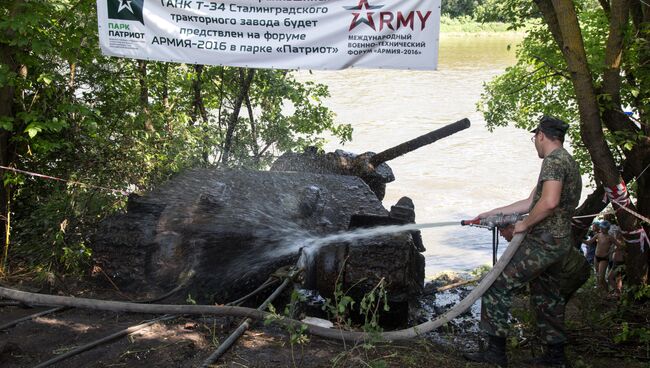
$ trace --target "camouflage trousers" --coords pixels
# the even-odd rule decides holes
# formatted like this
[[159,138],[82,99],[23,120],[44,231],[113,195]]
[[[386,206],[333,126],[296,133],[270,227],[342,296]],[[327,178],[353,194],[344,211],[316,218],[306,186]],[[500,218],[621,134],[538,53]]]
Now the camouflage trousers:
[[571,245],[569,238],[555,240],[551,237],[527,234],[519,248],[500,276],[495,281],[482,297],[481,322],[481,328],[490,335],[506,337],[509,325],[508,321],[513,295],[528,284],[530,285],[530,301],[536,316],[537,324],[542,340],[547,343],[552,344],[564,342],[566,338],[564,327],[565,302],[560,292],[560,275],[561,261],[570,249]]

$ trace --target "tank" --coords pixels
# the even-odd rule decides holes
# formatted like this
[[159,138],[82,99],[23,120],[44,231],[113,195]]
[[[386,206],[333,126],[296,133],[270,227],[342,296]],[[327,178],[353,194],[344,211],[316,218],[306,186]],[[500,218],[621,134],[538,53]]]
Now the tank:
[[[373,288],[382,277],[385,281],[388,298],[394,310],[405,310],[408,300],[422,292],[424,273],[423,245],[418,231],[402,232],[353,242],[331,243],[316,247],[306,247],[313,239],[362,227],[415,222],[414,203],[405,196],[388,211],[381,202],[376,186],[394,179],[392,172],[385,162],[372,161],[377,157],[389,157],[385,153],[356,155],[340,152],[323,154],[309,148],[302,154],[289,154],[279,158],[270,171],[215,169],[194,169],[180,173],[158,188],[142,195],[130,195],[125,213],[112,216],[103,221],[93,243],[96,266],[121,289],[149,294],[159,294],[171,289],[180,289],[172,298],[183,303],[188,297],[200,303],[224,303],[241,298],[260,286],[277,270],[284,266],[295,265],[301,255],[304,271],[297,287],[313,290],[325,298],[331,297],[337,280],[356,300]],[[455,132],[468,125],[469,120],[456,123]],[[351,169],[344,169],[334,162],[350,165]]]

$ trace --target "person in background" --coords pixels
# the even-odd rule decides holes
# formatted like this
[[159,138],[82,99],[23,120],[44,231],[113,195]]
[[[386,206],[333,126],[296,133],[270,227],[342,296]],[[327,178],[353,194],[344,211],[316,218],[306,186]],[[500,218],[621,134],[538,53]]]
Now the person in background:
[[[599,231],[598,222],[594,222],[592,225],[587,238],[582,242],[585,246],[585,257],[589,265],[594,266],[595,250],[596,252],[595,236]],[[594,243],[590,242],[589,243],[590,239],[594,239]]]
[[610,223],[604,220],[599,223],[600,231],[592,238],[585,242],[589,245],[596,245],[595,258],[594,264],[597,275],[597,282],[598,288],[604,291],[607,291],[607,284],[605,278],[605,276],[610,257],[610,251],[616,240],[616,239],[609,235]]

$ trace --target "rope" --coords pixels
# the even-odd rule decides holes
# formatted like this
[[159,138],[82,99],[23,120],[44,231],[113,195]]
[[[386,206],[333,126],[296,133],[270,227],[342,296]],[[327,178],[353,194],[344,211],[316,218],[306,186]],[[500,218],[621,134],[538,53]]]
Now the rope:
[[596,217],[600,215],[602,215],[613,214],[617,212],[613,210],[609,210],[607,211],[594,214],[585,215],[575,216],[571,217],[574,219],[587,218],[592,217]]
[[[571,217],[574,219],[579,219],[583,218],[596,217],[600,215],[614,214],[618,211],[612,209],[607,211],[594,214],[575,216]],[[612,201],[638,218],[646,222],[646,223],[650,223],[649,219],[638,213],[628,209],[620,203],[615,200]],[[630,185],[639,178],[650,168],[650,164],[648,164],[637,176],[632,178],[627,184],[626,186]]]
[[640,214],[635,211],[630,209],[626,206],[615,200],[613,200],[613,203],[617,204],[619,207],[619,209],[622,209],[628,212],[639,219],[645,222],[646,223],[650,224],[650,219]]
[[650,168],[650,164],[648,164],[641,172],[641,173],[632,179],[631,181],[632,183],[635,179],[636,180],[643,175],[648,168]]
[[28,175],[34,177],[38,177],[46,179],[58,181],[80,186],[98,189],[105,190],[112,192],[116,194],[124,195],[128,195],[129,193],[123,190],[118,190],[110,188],[88,184],[76,181],[68,180],[52,176],[31,172],[14,168],[4,166],[0,165],[0,169],[11,171]]

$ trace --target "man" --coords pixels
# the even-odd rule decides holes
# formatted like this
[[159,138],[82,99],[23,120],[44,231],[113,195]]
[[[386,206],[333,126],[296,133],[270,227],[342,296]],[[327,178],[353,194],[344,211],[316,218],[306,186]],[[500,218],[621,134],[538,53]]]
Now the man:
[[[555,273],[559,280],[560,290],[565,306],[575,292],[589,279],[592,267],[582,253],[577,247],[572,247],[560,263],[560,267],[554,267],[547,271]],[[513,239],[514,224],[507,227],[500,229],[500,234],[509,242]]]
[[590,233],[588,238],[583,240],[583,244],[585,245],[586,249],[585,256],[587,260],[590,265],[594,266],[596,246],[592,241],[600,230],[598,220],[592,224],[591,229],[589,232]]
[[610,255],[614,248],[613,248],[618,242],[615,237],[609,235],[610,225],[608,221],[604,220],[599,223],[600,231],[592,238],[585,242],[589,246],[596,246],[594,267],[597,274],[597,282],[598,288],[602,291],[607,291],[607,284],[605,280],[606,271],[609,265]]
[[564,348],[566,337],[564,329],[564,304],[557,270],[572,247],[571,230],[571,218],[580,198],[582,184],[577,163],[563,147],[564,137],[569,125],[556,118],[544,116],[540,120],[532,138],[538,155],[543,161],[537,184],[528,198],[513,203],[481,214],[476,217],[481,218],[496,214],[529,213],[525,219],[515,223],[514,234],[522,233],[526,234],[518,250],[501,274],[482,297],[481,327],[489,335],[488,345],[485,351],[465,355],[469,360],[507,366],[506,339],[508,328],[508,316],[514,293],[530,283],[531,303],[534,309],[540,334],[547,347],[543,356],[535,363],[547,366],[563,367],[566,363]]

